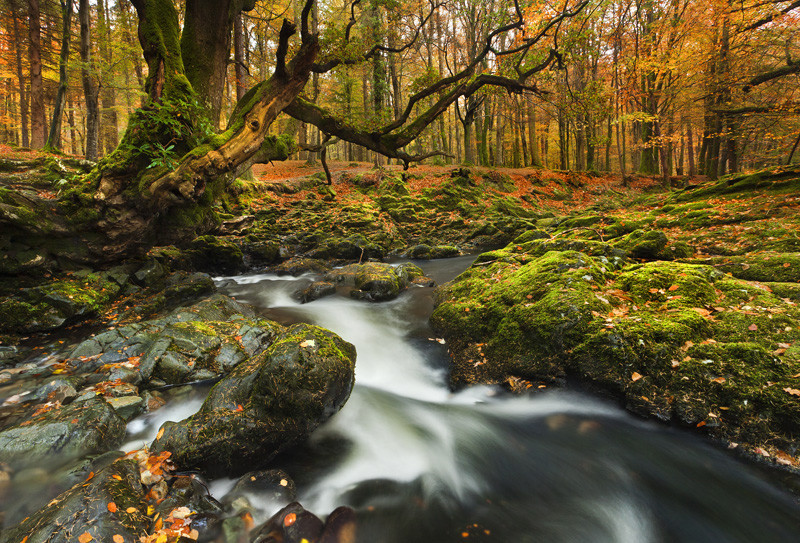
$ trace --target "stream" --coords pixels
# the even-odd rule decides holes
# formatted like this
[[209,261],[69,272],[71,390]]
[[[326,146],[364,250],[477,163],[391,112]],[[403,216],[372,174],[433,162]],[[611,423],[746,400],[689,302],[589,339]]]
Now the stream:
[[[578,392],[557,389],[528,396],[513,396],[493,387],[472,387],[454,394],[447,388],[447,352],[428,327],[434,289],[413,286],[396,300],[378,304],[352,300],[345,292],[301,306],[290,295],[313,279],[250,275],[218,279],[221,291],[260,308],[268,318],[284,323],[309,322],[331,329],[357,347],[356,385],[344,409],[316,431],[303,449],[279,458],[276,464],[288,471],[298,486],[298,500],[309,510],[323,516],[339,505],[350,505],[358,511],[358,540],[366,542],[436,543],[454,541],[535,542],[783,542],[800,540],[800,506],[788,493],[763,478],[760,471],[686,433],[634,418],[618,406]],[[427,274],[441,284],[466,269],[472,258],[461,258],[420,263]],[[251,495],[258,523],[286,504],[270,502],[266,496]],[[199,399],[169,410],[170,419],[181,419],[199,407]],[[212,494],[220,497],[233,485],[233,480],[218,480],[212,483]],[[164,417],[147,423],[152,430],[159,426]],[[142,432],[143,421],[133,421],[133,429]]]

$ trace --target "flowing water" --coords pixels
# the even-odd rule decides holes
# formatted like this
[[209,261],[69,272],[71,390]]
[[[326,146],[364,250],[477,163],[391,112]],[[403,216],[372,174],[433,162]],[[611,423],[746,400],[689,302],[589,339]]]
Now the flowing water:
[[[432,288],[413,287],[393,302],[374,304],[349,299],[345,293],[300,306],[290,295],[310,280],[251,274],[221,281],[222,291],[263,309],[266,315],[281,322],[311,322],[333,330],[357,347],[356,385],[344,409],[314,433],[305,449],[279,459],[298,485],[298,500],[308,509],[322,516],[340,504],[357,509],[359,542],[435,543],[452,541],[537,542],[777,542],[800,541],[800,506],[787,494],[763,479],[755,469],[735,460],[691,435],[635,419],[618,407],[575,392],[557,390],[524,397],[509,395],[491,387],[475,387],[453,394],[447,388],[446,349],[432,334],[427,323],[432,306]],[[443,283],[469,265],[468,258],[423,263],[426,273]],[[250,496],[262,520],[282,506],[259,496]],[[212,490],[220,496],[233,481],[217,481]]]

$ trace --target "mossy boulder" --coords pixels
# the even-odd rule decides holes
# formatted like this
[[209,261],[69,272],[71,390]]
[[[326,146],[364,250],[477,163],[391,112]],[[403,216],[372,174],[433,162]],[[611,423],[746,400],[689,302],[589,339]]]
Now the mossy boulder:
[[351,297],[374,302],[390,300],[395,298],[415,279],[422,276],[423,272],[418,266],[408,263],[397,266],[384,263],[369,262],[364,264],[353,264],[333,270],[327,274],[325,280],[335,284],[352,287]]
[[232,275],[245,270],[244,257],[241,248],[233,242],[209,235],[204,235],[194,239],[186,251],[195,270],[211,273]]
[[739,256],[718,256],[690,261],[711,265],[738,278],[752,281],[771,282],[800,283],[800,253],[778,253],[765,251]]
[[75,322],[95,314],[106,306],[116,296],[120,289],[120,285],[100,274],[86,274],[82,276],[67,277],[44,283],[37,286],[17,290],[0,302],[0,332],[13,332],[24,333],[53,330],[71,322]]
[[794,375],[800,374],[800,357],[793,347],[800,338],[800,311],[792,300],[775,295],[767,285],[734,279],[711,266],[659,261],[637,264],[607,258],[600,243],[584,242],[591,253],[565,249],[541,252],[554,242],[537,241],[481,255],[472,267],[437,292],[437,304],[431,323],[448,341],[453,356],[451,380],[454,387],[472,383],[556,382],[571,376],[601,391],[619,395],[635,413],[702,427],[717,438],[759,446],[766,444],[788,447],[800,431],[800,400]]
[[278,336],[268,350],[257,356],[241,363],[212,389],[198,413],[180,423],[165,423],[163,435],[152,444],[152,452],[172,451],[175,462],[184,469],[198,468],[211,475],[238,475],[264,464],[281,451],[307,438],[311,431],[341,408],[349,396],[354,381],[355,349],[333,333],[315,326],[300,324],[289,327]]
[[145,493],[140,480],[140,472],[135,461],[121,458],[87,480],[79,482],[47,504],[44,508],[30,516],[16,526],[4,530],[0,535],[1,543],[73,543],[87,533],[92,537],[92,541],[105,542],[117,541],[134,542],[146,536],[151,522],[147,516],[143,498]]
[[35,465],[41,462],[62,463],[93,453],[100,453],[116,448],[121,442],[125,434],[125,423],[108,403],[98,397],[84,401],[76,401],[65,406],[55,406],[40,414],[33,413],[22,422],[0,432],[0,462],[16,467]]
[[411,258],[423,260],[428,260],[444,258],[450,258],[458,256],[462,253],[460,251],[457,247],[449,245],[438,245],[432,246],[425,244],[419,244],[412,247],[408,254]]

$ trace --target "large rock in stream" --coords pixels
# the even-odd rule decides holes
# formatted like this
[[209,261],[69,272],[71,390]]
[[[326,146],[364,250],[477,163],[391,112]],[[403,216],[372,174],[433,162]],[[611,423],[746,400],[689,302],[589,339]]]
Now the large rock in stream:
[[143,500],[145,492],[140,482],[140,473],[135,461],[125,459],[116,462],[84,481],[78,483],[16,526],[0,532],[0,543],[73,543],[77,541],[114,542],[134,543],[139,541],[141,536],[145,536],[150,523]]
[[431,323],[446,338],[453,357],[451,379],[454,386],[476,383],[505,383],[516,390],[546,386],[569,377],[624,400],[628,409],[642,415],[675,422],[705,431],[716,438],[745,445],[752,451],[770,451],[779,459],[793,453],[800,428],[800,394],[797,378],[800,372],[800,310],[789,294],[798,289],[795,283],[745,281],[725,274],[714,267],[661,260],[639,264],[619,255],[619,247],[595,241],[537,240],[512,243],[504,249],[481,254],[471,268],[440,290]]
[[51,465],[56,462],[65,463],[88,454],[104,452],[118,447],[125,436],[125,422],[116,414],[114,409],[102,398],[94,398],[83,401],[77,401],[65,406],[53,408],[40,414],[34,413],[32,417],[0,432],[0,464],[4,463],[16,468],[34,465],[45,461]]
[[151,447],[152,452],[170,451],[175,462],[183,469],[198,468],[210,476],[238,475],[264,464],[280,452],[308,437],[311,431],[341,408],[349,396],[354,382],[355,348],[331,332],[312,325],[298,324],[283,331],[266,351],[237,365],[233,371],[213,387],[201,408],[194,416],[177,423],[166,423]]

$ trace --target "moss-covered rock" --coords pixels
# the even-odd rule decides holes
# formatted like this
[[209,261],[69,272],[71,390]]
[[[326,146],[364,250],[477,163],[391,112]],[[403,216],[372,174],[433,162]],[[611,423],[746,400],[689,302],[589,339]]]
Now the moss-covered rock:
[[740,256],[720,256],[690,261],[711,265],[738,278],[752,281],[771,282],[783,282],[800,283],[800,253],[758,252]]
[[200,271],[230,275],[238,273],[245,269],[244,258],[241,248],[233,242],[209,235],[204,235],[193,240],[187,252],[194,268]]
[[171,451],[177,464],[184,468],[199,468],[212,475],[233,475],[240,474],[266,463],[279,452],[305,439],[313,429],[340,409],[349,396],[354,380],[355,348],[331,332],[314,326],[302,324],[287,328],[264,353],[240,364],[212,389],[198,413],[179,423],[166,423],[162,436],[154,442],[151,448],[154,452]]
[[705,428],[714,436],[751,445],[788,446],[800,431],[800,403],[792,376],[800,373],[797,353],[791,348],[800,337],[800,311],[790,299],[773,294],[769,286],[735,279],[710,266],[658,261],[638,265],[608,258],[608,246],[597,242],[582,242],[588,253],[561,247],[549,240],[538,240],[481,255],[470,269],[440,289],[431,322],[447,339],[453,355],[452,382],[454,386],[477,382],[556,381],[569,376],[624,398],[629,409],[641,414]]
[[25,333],[52,330],[71,322],[75,322],[93,315],[108,305],[120,291],[120,285],[101,274],[88,273],[51,281],[32,287],[19,289],[0,301],[0,332],[12,332]]
[[422,271],[418,266],[411,264],[405,264],[398,266],[382,263],[369,262],[364,264],[352,264],[333,270],[327,274],[325,280],[334,284],[354,287],[350,295],[355,298],[371,301],[385,301],[395,298],[415,279],[423,275]]

